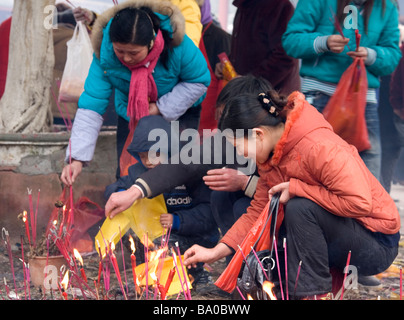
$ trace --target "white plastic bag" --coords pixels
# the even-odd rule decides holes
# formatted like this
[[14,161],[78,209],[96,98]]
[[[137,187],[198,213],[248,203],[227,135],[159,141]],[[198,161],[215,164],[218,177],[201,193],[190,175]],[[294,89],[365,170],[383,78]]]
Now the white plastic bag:
[[93,50],[90,38],[86,27],[80,22],[78,22],[75,28],[72,39],[67,42],[67,57],[65,66],[60,86],[59,95],[59,101],[64,102],[78,102],[80,96],[84,90],[84,85],[93,57]]

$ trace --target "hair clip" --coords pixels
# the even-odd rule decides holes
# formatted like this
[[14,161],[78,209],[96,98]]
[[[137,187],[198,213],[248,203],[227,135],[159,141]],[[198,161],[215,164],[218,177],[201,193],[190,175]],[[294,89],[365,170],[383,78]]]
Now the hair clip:
[[278,116],[279,113],[277,112],[276,108],[273,103],[271,99],[268,95],[264,93],[260,93],[258,96],[259,100],[263,106],[270,114],[274,116]]

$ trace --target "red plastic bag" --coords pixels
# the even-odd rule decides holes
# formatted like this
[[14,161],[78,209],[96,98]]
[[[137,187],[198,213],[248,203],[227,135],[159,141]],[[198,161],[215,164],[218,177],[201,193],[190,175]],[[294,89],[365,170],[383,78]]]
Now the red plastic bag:
[[85,197],[81,197],[73,206],[73,211],[71,208],[72,197],[69,191],[69,188],[64,188],[58,200],[59,205],[54,208],[49,219],[46,232],[47,236],[49,233],[52,226],[53,228],[55,220],[57,223],[57,231],[59,236],[64,235],[63,238],[66,244],[70,250],[77,249],[81,253],[93,252],[94,242],[88,233],[89,228],[105,217],[105,211],[99,205]]
[[341,78],[334,94],[331,98],[323,111],[324,118],[332,125],[335,132],[342,138],[350,144],[354,145],[359,152],[372,148],[369,139],[365,116],[366,98],[368,87],[366,68],[363,59],[356,58],[349,68],[343,74]]
[[[271,219],[266,224],[269,212],[270,203],[269,201],[240,246],[240,247],[244,255],[247,256],[250,252],[252,247],[260,235],[263,228],[265,227],[264,231],[255,248],[258,251],[269,249],[273,239],[269,239],[270,235]],[[237,279],[243,263],[243,257],[240,250],[237,250],[229,264],[215,283],[215,285],[224,291],[231,293],[235,288],[237,284]],[[280,226],[282,223],[284,215],[283,206],[280,205],[276,222],[276,226],[275,230],[278,231]]]

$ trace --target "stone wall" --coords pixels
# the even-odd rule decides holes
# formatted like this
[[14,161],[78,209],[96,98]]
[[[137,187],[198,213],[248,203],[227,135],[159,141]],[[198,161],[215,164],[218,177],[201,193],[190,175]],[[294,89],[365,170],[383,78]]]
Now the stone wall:
[[[13,242],[20,242],[20,235],[25,233],[22,221],[16,217],[25,210],[29,211],[29,201],[27,189],[31,189],[35,209],[39,189],[40,195],[38,210],[38,232],[45,227],[56,201],[62,192],[64,187],[60,180],[60,175],[64,165],[65,152],[69,141],[69,134],[63,133],[48,133],[28,135],[24,134],[0,134],[0,228],[6,228],[9,232]],[[103,194],[105,186],[115,181],[115,175],[117,163],[116,150],[116,136],[114,131],[102,131],[98,140],[93,161],[83,171],[76,182],[73,188],[74,201],[78,200],[81,196],[85,196],[98,204],[103,208],[105,204]]]

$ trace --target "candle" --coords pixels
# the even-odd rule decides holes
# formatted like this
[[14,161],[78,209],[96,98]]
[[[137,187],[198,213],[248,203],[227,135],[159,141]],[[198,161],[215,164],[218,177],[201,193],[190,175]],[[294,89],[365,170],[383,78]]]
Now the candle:
[[174,267],[169,271],[169,275],[168,275],[166,283],[164,289],[165,293],[168,293],[170,286],[172,282],[173,278],[175,274],[175,267]]
[[133,278],[134,283],[136,292],[138,291],[138,288],[136,274],[136,258],[135,253],[136,249],[134,241],[132,237],[133,236],[129,236],[129,240],[131,245],[132,254],[131,255],[131,262]]
[[83,279],[86,283],[88,282],[87,279],[84,268],[83,269],[84,265],[83,260],[80,254],[77,249],[74,249],[73,251],[75,258],[79,261],[80,265],[80,269],[81,275]]
[[24,211],[23,213],[23,217],[22,219],[25,225],[26,232],[27,238],[28,236],[29,245],[31,245],[31,243],[29,227],[27,216],[27,211]]
[[61,283],[61,287],[62,295],[64,299],[64,300],[68,300],[68,296],[66,292],[68,286],[69,280],[69,270],[67,270]]

